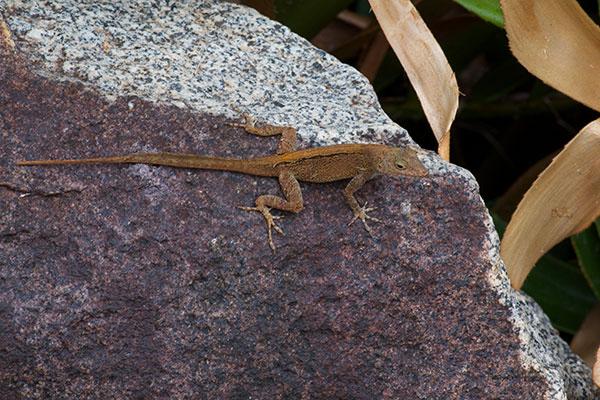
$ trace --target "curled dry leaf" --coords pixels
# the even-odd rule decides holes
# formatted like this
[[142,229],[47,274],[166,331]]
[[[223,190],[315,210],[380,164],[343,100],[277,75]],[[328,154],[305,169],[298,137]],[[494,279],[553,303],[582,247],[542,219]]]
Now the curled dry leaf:
[[537,260],[557,243],[567,237],[579,232],[587,227],[600,213],[600,118],[589,124],[572,139],[537,179],[519,204],[508,225],[501,244],[501,255],[505,263],[508,275],[514,288],[519,289]]
[[404,68],[419,98],[428,121],[439,143],[438,153],[445,159],[449,159],[449,132],[458,107],[458,87],[455,76],[442,50],[410,0],[369,0],[374,13],[387,39]]
[[600,29],[581,8],[576,0],[501,0],[505,26],[512,52],[522,65],[547,84],[566,94],[576,100],[600,112]]
[[584,362],[591,368],[592,368],[596,359],[596,355],[597,351],[600,347],[600,335],[597,333],[600,332],[600,303],[597,303],[588,314],[581,325],[581,326],[570,342],[570,346],[573,352],[581,357]]

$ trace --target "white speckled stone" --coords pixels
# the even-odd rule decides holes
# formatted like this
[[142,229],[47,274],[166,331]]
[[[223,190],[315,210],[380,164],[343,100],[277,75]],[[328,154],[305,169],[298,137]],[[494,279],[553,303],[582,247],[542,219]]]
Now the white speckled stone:
[[[54,78],[77,80],[111,98],[130,95],[156,102],[234,117],[233,105],[269,123],[296,126],[303,141],[324,144],[351,142],[383,141],[393,135],[405,136],[406,132],[383,114],[371,85],[355,69],[340,62],[278,24],[250,9],[226,2],[202,1],[180,1],[167,6],[162,2],[139,1],[123,2],[83,2],[63,0],[54,2],[30,1],[5,1],[0,4],[0,11],[12,33],[18,40],[19,52],[31,58],[44,73]],[[555,333],[548,319],[530,298],[511,289],[499,253],[499,245],[490,220],[486,222],[493,242],[489,244],[489,260],[495,267],[490,273],[490,281],[502,300],[513,310],[513,323],[520,336],[523,368],[534,369],[545,377],[550,388],[544,397],[548,399],[585,399],[600,398],[591,378],[591,372]],[[431,165],[432,171],[449,173],[447,164]],[[404,143],[411,144],[407,135]]]
[[87,84],[113,98],[117,96],[130,95],[166,104],[235,117],[234,106],[270,123],[296,126],[303,140],[326,144],[357,141],[370,130],[380,137],[391,135],[405,135],[405,130],[396,125],[382,112],[374,92],[366,79],[354,69],[317,48],[285,27],[268,19],[252,9],[225,2],[203,1],[182,1],[173,6],[161,6],[147,2],[95,2],[60,1],[56,2],[15,2],[9,6],[19,10],[5,13],[8,4],[0,5],[14,34],[24,40],[24,47],[20,49],[58,78],[70,77]]

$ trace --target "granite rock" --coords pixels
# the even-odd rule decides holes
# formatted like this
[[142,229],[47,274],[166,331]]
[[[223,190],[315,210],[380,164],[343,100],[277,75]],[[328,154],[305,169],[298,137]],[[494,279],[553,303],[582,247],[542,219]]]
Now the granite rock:
[[15,160],[108,156],[147,151],[167,151],[250,158],[275,152],[278,140],[253,137],[225,124],[240,119],[232,108],[244,109],[265,122],[297,127],[302,147],[351,142],[415,146],[407,133],[384,115],[371,87],[361,75],[254,11],[234,4],[205,1],[183,1],[167,6],[141,1],[123,5],[69,1],[0,3],[0,327],[0,398],[261,398],[600,399],[588,369],[557,335],[547,318],[530,298],[511,289],[498,250],[498,239],[471,174],[422,150],[420,156],[432,172],[425,180],[379,177],[366,184],[356,197],[378,208],[373,214],[381,219],[372,238],[357,224],[347,226],[352,215],[340,194],[346,183],[302,184],[306,209],[279,221],[286,235],[275,235],[276,255],[268,247],[263,217],[235,207],[252,204],[257,195],[280,192],[276,180],[224,172],[181,169],[143,165],[83,165],[17,168]]

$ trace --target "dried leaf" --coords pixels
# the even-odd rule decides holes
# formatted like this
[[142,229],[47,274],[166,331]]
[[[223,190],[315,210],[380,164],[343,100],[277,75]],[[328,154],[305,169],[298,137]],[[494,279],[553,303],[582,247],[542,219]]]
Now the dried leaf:
[[382,31],[379,29],[374,39],[369,46],[366,52],[359,61],[357,67],[360,72],[371,82],[373,82],[378,71],[389,49],[389,45]]
[[600,347],[600,303],[597,303],[592,310],[586,317],[577,333],[573,337],[571,341],[570,346],[573,352],[581,357],[584,362],[591,368],[593,367],[596,356],[597,349]]
[[439,144],[438,152],[444,159],[449,159],[449,137],[451,124],[454,120],[458,106],[458,87],[455,76],[442,50],[410,0],[369,0],[372,9],[385,34],[387,39],[404,68],[420,100],[426,116]]
[[557,243],[565,238],[583,230],[600,214],[600,118],[585,127],[572,139],[538,178],[527,192],[517,208],[507,228],[501,244],[501,255],[505,263],[508,275],[514,288],[519,289],[537,260]]
[[600,112],[600,87],[599,83],[600,67],[600,29],[581,8],[576,0],[500,0],[511,50],[520,63],[534,75],[546,83],[576,100]]

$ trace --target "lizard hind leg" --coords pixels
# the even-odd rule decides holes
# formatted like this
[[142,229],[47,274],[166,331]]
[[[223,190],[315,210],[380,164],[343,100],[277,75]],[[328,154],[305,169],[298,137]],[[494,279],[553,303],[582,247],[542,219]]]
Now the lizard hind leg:
[[[274,253],[276,252],[274,244],[272,238],[272,229],[273,227],[276,231],[285,236],[285,234],[281,228],[276,224],[274,220],[283,218],[280,216],[273,216],[270,212],[270,208],[264,205],[261,206],[251,207],[238,206],[238,208],[245,210],[252,211],[257,211],[262,213],[267,223],[268,235],[269,244]],[[260,197],[265,197],[264,195]]]
[[263,195],[258,197],[255,202],[256,207],[237,207],[241,209],[261,212],[267,222],[269,245],[275,254],[275,247],[272,240],[272,230],[273,228],[282,235],[285,235],[281,228],[275,222],[276,219],[280,219],[280,216],[273,216],[270,212],[272,208],[285,211],[297,213],[301,211],[303,207],[303,202],[301,190],[298,182],[291,172],[287,171],[281,171],[279,178],[280,185],[285,196],[285,199],[281,197],[273,195]]
[[243,123],[227,123],[227,125],[238,127],[243,127],[248,133],[263,137],[279,135],[282,136],[278,147],[277,154],[283,154],[293,152],[297,150],[297,135],[296,131],[293,127],[285,126],[278,126],[266,124],[260,126],[256,126],[256,119],[252,117],[247,113],[234,109],[236,111],[244,116],[245,122]]

